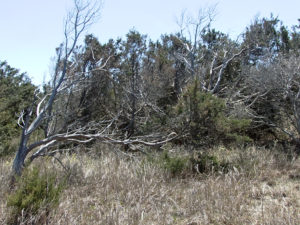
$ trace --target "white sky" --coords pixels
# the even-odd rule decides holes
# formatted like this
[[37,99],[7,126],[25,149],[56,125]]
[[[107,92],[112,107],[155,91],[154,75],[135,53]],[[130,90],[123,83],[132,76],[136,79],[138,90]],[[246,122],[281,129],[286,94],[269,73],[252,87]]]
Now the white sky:
[[[213,26],[217,29],[234,37],[243,32],[246,26],[249,25],[255,16],[268,17],[272,13],[284,22],[285,26],[298,25],[297,19],[300,18],[300,0],[210,0],[105,0],[100,21],[89,30],[89,33],[93,33],[102,43],[106,42],[109,38],[124,37],[132,27],[143,34],[147,34],[151,39],[155,40],[159,38],[161,34],[167,34],[176,32],[178,28],[176,24],[176,19],[184,9],[192,15],[196,15],[200,8],[206,7],[217,3],[217,13],[216,20]],[[6,60],[11,66],[18,68],[23,72],[27,72],[29,76],[35,84],[41,84],[44,76],[49,73],[50,62],[55,53],[54,49],[63,41],[63,19],[66,14],[68,7],[72,5],[72,0],[0,0],[0,61]]]

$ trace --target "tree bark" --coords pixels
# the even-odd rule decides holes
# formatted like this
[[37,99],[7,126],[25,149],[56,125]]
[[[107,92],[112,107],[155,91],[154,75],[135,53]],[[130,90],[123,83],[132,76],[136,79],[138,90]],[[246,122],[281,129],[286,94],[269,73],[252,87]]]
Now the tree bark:
[[[18,122],[21,127],[22,125],[22,134],[20,140],[20,144],[13,163],[12,170],[15,175],[21,175],[25,160],[29,152],[35,148],[48,143],[44,143],[43,141],[38,141],[28,146],[29,139],[32,133],[37,130],[46,119],[47,113],[51,114],[51,109],[55,99],[56,99],[58,93],[65,88],[64,84],[66,76],[68,64],[68,60],[73,53],[80,36],[87,27],[92,24],[98,15],[101,4],[99,1],[94,1],[94,5],[92,0],[85,2],[81,0],[74,0],[74,10],[70,12],[69,16],[65,22],[65,28],[64,33],[65,37],[64,44],[61,44],[57,51],[58,58],[57,60],[55,72],[53,80],[53,87],[49,99],[44,103],[46,96],[37,104],[36,111],[36,116],[31,123],[29,120],[33,114],[34,106],[38,98],[34,99],[32,106],[26,110],[26,115],[23,110]],[[55,134],[46,133],[45,136],[46,140],[50,138],[54,138]],[[45,122],[49,124],[49,119]],[[24,124],[19,123],[21,120]],[[63,68],[60,70],[61,64]]]
[[28,137],[26,135],[24,127],[23,129],[20,143],[19,148],[15,157],[13,164],[13,170],[14,174],[18,175],[19,177],[21,174],[22,170],[24,166],[25,160],[28,153],[27,148]]

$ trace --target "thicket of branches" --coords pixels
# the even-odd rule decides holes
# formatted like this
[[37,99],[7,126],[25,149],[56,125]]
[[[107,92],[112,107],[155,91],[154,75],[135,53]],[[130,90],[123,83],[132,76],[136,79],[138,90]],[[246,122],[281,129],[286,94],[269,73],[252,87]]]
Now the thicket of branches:
[[[300,40],[299,25],[289,29],[283,25],[279,19],[274,17],[257,19],[248,27],[239,41],[232,40],[229,36],[213,28],[213,10],[200,11],[198,16],[194,18],[183,15],[179,21],[179,32],[175,34],[163,35],[160,40],[153,41],[135,30],[130,30],[125,39],[110,40],[106,43],[100,43],[94,35],[86,35],[83,44],[77,42],[79,37],[98,15],[97,6],[75,1],[75,7],[66,22],[64,42],[57,48],[57,61],[52,81],[44,86],[44,90],[34,91],[33,86],[19,74],[2,63],[0,77],[1,81],[0,96],[0,113],[8,116],[0,118],[2,124],[19,124],[23,131],[20,146],[14,164],[14,172],[20,173],[28,154],[33,152],[30,156],[31,161],[38,156],[53,155],[58,151],[70,147],[69,143],[85,144],[97,139],[103,142],[123,145],[125,150],[130,150],[134,144],[157,146],[169,141],[173,141],[178,144],[190,144],[204,147],[215,144],[243,144],[251,142],[262,144],[275,140],[299,144],[300,124],[300,55]],[[18,95],[18,101],[27,106],[20,115],[20,107],[15,108],[16,101],[10,105],[10,93],[15,87],[14,82],[18,82],[21,91]],[[13,135],[0,129],[2,139]],[[23,91],[30,91],[31,97],[25,100]],[[8,152],[1,149],[3,155]]]

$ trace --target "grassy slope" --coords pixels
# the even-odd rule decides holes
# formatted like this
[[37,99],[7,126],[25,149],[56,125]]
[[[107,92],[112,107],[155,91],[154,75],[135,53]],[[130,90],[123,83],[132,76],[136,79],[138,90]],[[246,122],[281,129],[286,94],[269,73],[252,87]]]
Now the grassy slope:
[[[58,208],[50,213],[49,224],[143,224],[187,224],[191,225],[204,224],[300,224],[300,159],[288,164],[283,154],[263,150],[259,150],[254,147],[242,150],[228,150],[221,148],[212,150],[213,154],[224,157],[228,160],[238,163],[241,168],[233,170],[226,174],[219,173],[202,175],[197,174],[192,176],[172,176],[155,163],[151,163],[141,157],[129,158],[121,154],[116,154],[102,146],[102,155],[97,157],[93,154],[84,154],[67,156],[61,156],[62,160],[71,170],[72,174],[69,180],[68,188],[62,194]],[[0,224],[6,224],[6,220],[9,210],[6,206],[6,196],[8,192],[8,184],[11,161],[2,159],[0,163]],[[40,166],[53,170],[61,177],[64,172],[59,165],[51,160],[34,162]],[[173,152],[184,151],[174,149]]]

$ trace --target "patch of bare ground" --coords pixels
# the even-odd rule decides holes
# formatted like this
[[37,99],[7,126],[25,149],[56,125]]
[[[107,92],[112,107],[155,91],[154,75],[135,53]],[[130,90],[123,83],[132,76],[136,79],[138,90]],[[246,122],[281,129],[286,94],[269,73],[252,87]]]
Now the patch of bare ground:
[[[284,154],[254,147],[241,150],[237,149],[230,150],[223,148],[211,149],[211,153],[230,162],[234,165],[230,171],[226,173],[218,171],[207,174],[187,174],[188,172],[174,176],[159,164],[149,160],[144,156],[128,157],[109,150],[107,146],[100,146],[102,152],[100,156],[94,153],[65,155],[60,157],[65,166],[69,169],[68,184],[61,196],[59,206],[50,212],[47,223],[52,225],[67,224],[180,224],[188,225],[205,224],[292,224],[300,224],[300,181],[299,177],[300,171],[299,159],[288,161]],[[8,191],[9,174],[11,162],[3,159],[0,163],[0,223],[5,224],[9,211],[6,205],[6,198]],[[63,176],[64,170],[53,160],[42,159],[34,163],[52,170],[57,170],[58,176]],[[183,149],[174,149],[168,147],[172,154],[182,154]]]

